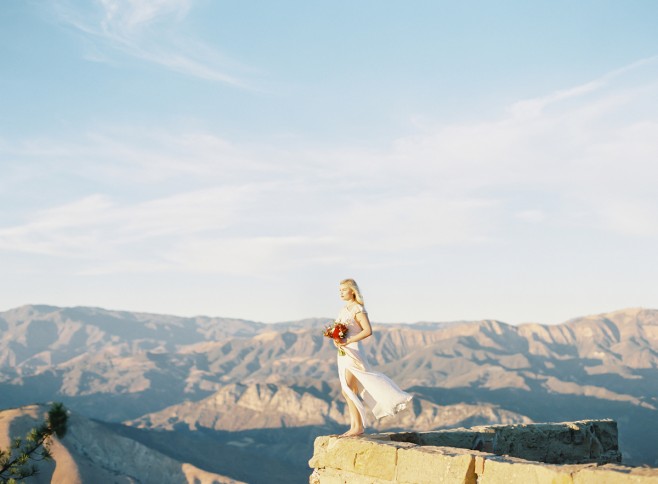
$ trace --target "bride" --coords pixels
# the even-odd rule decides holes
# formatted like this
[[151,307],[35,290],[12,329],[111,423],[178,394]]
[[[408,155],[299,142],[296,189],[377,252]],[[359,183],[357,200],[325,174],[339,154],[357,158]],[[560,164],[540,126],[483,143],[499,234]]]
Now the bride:
[[334,340],[334,344],[344,351],[344,356],[340,351],[337,358],[339,378],[342,390],[342,394],[346,400],[350,415],[350,429],[343,434],[344,437],[361,435],[364,431],[366,419],[364,403],[368,406],[377,419],[394,415],[405,408],[413,396],[403,391],[390,379],[382,373],[371,371],[361,341],[372,335],[372,328],[366,311],[361,293],[356,282],[352,278],[341,281],[339,291],[341,299],[347,302],[341,310],[337,320],[348,327],[347,338],[338,341]]

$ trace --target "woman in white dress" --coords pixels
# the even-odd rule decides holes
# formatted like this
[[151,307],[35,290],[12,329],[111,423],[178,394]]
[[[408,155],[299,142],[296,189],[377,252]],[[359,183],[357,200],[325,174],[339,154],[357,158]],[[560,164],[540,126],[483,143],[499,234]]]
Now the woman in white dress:
[[368,363],[361,341],[372,335],[372,330],[360,291],[354,279],[346,279],[340,282],[339,296],[347,303],[340,312],[337,321],[343,323],[349,328],[345,339],[333,343],[344,350],[344,356],[340,351],[337,357],[339,378],[342,389],[342,393],[347,403],[350,415],[350,429],[343,434],[344,437],[360,435],[364,433],[366,420],[364,401],[377,419],[394,415],[405,408],[413,396],[403,391],[390,379],[382,373],[372,371]]

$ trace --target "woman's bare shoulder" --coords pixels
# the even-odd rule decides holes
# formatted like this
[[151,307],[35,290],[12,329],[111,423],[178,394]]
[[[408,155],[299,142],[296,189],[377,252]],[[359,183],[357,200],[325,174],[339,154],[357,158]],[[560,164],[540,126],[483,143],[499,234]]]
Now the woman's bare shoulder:
[[367,312],[364,306],[357,303],[356,303],[350,308],[350,312],[354,315],[361,313],[363,313],[367,314]]

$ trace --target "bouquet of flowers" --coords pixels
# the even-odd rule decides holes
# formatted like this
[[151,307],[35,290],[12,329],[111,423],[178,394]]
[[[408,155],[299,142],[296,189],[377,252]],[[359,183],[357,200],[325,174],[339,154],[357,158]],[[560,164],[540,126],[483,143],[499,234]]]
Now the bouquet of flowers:
[[[333,340],[338,342],[347,335],[348,327],[343,323],[338,321],[334,321],[334,325],[326,327],[323,334],[325,337],[332,338]],[[337,349],[342,357],[345,353],[341,346]]]

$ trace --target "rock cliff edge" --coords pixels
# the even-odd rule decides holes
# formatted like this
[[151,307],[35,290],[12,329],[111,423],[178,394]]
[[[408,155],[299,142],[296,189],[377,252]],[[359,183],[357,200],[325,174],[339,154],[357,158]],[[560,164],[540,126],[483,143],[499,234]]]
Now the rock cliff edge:
[[310,484],[345,483],[356,484],[423,483],[506,484],[512,482],[534,483],[589,484],[613,483],[658,484],[658,469],[625,467],[621,465],[622,456],[618,447],[617,423],[612,420],[587,420],[574,422],[486,426],[425,432],[384,433],[350,438],[340,438],[336,436],[322,436],[315,439],[313,456],[308,463],[313,470],[309,480]]

